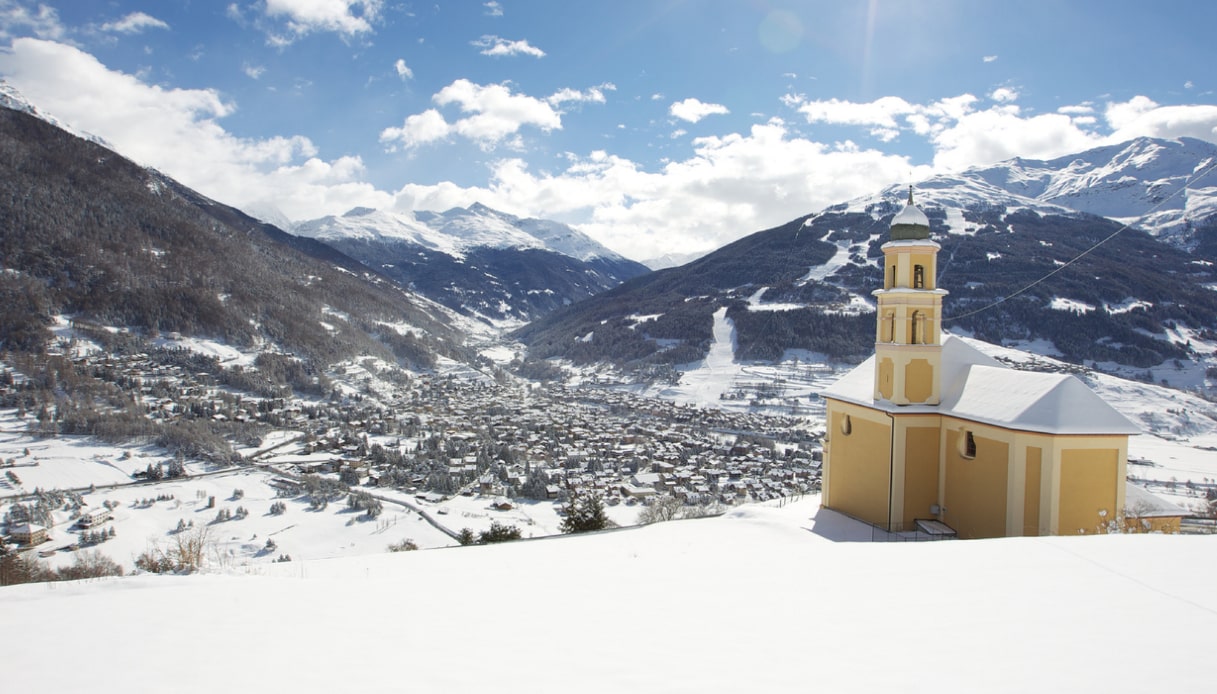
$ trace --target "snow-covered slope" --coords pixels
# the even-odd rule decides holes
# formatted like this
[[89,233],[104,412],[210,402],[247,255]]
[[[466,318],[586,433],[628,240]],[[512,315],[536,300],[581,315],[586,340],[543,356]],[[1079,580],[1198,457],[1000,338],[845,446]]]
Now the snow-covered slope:
[[101,137],[76,129],[41,111],[31,103],[15,88],[0,78],[0,107],[22,112],[38,118],[79,137],[109,149],[114,150],[113,146]]
[[357,208],[340,217],[328,217],[295,225],[294,233],[322,241],[401,284],[458,311],[497,324],[518,324],[615,286],[648,270],[644,266],[614,253],[568,225],[537,219],[521,219],[476,203],[468,208],[456,208],[443,212],[403,212]]
[[[1128,142],[1098,148],[1052,160],[1014,159],[987,167],[969,169],[959,174],[936,176],[915,185],[918,205],[958,209],[1004,206],[1008,212],[1026,208],[1043,215],[1077,212],[1101,216],[1136,226],[1169,242],[1185,246],[1191,243],[1190,226],[1217,213],[1217,145],[1193,138],[1171,140],[1140,138]],[[899,197],[899,186],[892,186],[875,195],[862,197],[847,204],[849,210],[858,210]],[[952,232],[965,232],[965,228],[952,228]]]
[[423,211],[409,212],[356,208],[339,217],[332,216],[299,223],[292,228],[293,233],[326,241],[333,241],[346,239],[402,242],[414,244],[454,256],[460,256],[474,248],[511,249],[541,249],[559,253],[581,261],[588,261],[599,258],[618,260],[625,259],[570,226],[556,222],[534,218],[522,219],[476,203],[468,208],[454,208],[441,213]]
[[345,691],[508,692],[856,692],[1202,692],[1211,688],[1209,636],[1217,629],[1217,537],[1144,535],[872,544],[864,527],[819,506],[818,496],[782,507],[745,507],[724,516],[586,536],[262,566],[263,575],[146,576],[0,589],[0,633],[4,633],[7,691],[153,692],[282,691],[298,694]]

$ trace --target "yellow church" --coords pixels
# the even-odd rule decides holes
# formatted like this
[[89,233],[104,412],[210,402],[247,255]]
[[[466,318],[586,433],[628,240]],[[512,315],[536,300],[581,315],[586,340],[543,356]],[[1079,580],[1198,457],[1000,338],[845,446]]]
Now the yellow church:
[[936,287],[936,262],[939,245],[931,240],[928,217],[914,205],[911,188],[907,205],[891,220],[890,240],[884,244],[884,288],[872,292],[877,300],[876,353],[823,392],[826,403],[822,505],[889,531],[924,530],[972,538],[1093,533],[1118,518],[1124,508],[1128,438],[1140,430],[1074,376],[1012,370],[940,328],[945,291]]

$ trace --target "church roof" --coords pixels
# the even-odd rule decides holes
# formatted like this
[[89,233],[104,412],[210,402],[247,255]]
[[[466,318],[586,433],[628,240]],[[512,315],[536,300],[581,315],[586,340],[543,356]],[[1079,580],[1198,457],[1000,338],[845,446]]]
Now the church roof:
[[905,225],[912,225],[928,227],[929,223],[928,216],[915,205],[909,202],[893,219],[890,226]]
[[824,397],[846,401],[894,413],[935,413],[1016,430],[1053,434],[1138,434],[1140,430],[1073,375],[1021,371],[1006,367],[955,336],[947,335],[942,344],[940,405],[900,405],[873,398],[875,360],[873,356],[851,371],[823,392]]

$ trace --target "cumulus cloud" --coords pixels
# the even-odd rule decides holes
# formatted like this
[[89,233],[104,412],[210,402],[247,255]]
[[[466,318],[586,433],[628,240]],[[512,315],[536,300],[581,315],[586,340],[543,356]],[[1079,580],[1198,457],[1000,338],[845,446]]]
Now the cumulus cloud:
[[696,123],[709,115],[720,115],[730,113],[724,105],[709,103],[704,103],[695,98],[687,98],[681,101],[672,103],[668,112],[675,117],[692,123]]
[[527,40],[519,40],[513,41],[490,35],[485,35],[470,44],[481,49],[480,54],[495,57],[500,57],[520,55],[528,55],[538,58],[543,58],[547,54],[540,49],[530,45]]
[[[266,27],[271,45],[288,45],[297,38],[315,32],[332,32],[348,37],[373,32],[373,26],[379,19],[384,0],[266,0],[260,7],[268,20],[283,21],[286,34],[278,26]],[[240,6],[234,3],[228,6],[228,15],[239,21],[242,17]]]
[[92,56],[72,46],[33,38],[20,38],[0,54],[0,74],[41,110],[80,130],[96,134],[111,143],[119,152],[144,165],[154,167],[217,200],[238,206],[273,203],[294,219],[304,219],[359,205],[386,206],[392,198],[364,181],[363,165],[356,156],[326,162],[318,157],[317,147],[306,137],[239,138],[226,131],[219,122],[237,108],[212,89],[172,89],[144,83],[139,77],[106,68]]
[[479,85],[465,79],[458,79],[435,94],[431,100],[439,107],[456,106],[463,115],[450,123],[437,108],[407,117],[402,126],[386,128],[380,133],[380,141],[391,148],[400,146],[408,149],[456,135],[475,142],[487,149],[505,141],[515,147],[520,142],[509,139],[527,125],[546,131],[562,128],[561,115],[553,105],[570,100],[603,101],[603,94],[594,89],[586,93],[573,90],[563,90],[545,100],[512,92],[508,86],[499,84]]
[[108,22],[101,25],[102,31],[126,34],[135,34],[140,33],[147,29],[168,29],[169,25],[165,22],[142,12],[133,12],[114,22]]
[[398,209],[438,209],[480,201],[502,210],[523,215],[541,214],[572,223],[612,248],[637,258],[655,257],[664,253],[714,249],[748,232],[772,226],[828,204],[873,191],[876,181],[910,180],[929,175],[928,167],[914,167],[903,157],[855,147],[835,147],[791,137],[785,123],[774,119],[743,134],[694,139],[694,155],[684,161],[670,162],[658,171],[647,171],[637,162],[599,150],[583,157],[569,153],[565,170],[555,173],[534,173],[522,159],[510,158],[496,162],[488,186],[463,189],[448,185],[434,186],[408,185],[396,192]]
[[504,12],[500,3],[494,0],[484,3],[485,13],[488,16],[498,17],[503,16]]
[[987,55],[982,57],[983,63],[989,63],[994,62],[998,60],[998,55]]
[[1137,96],[1126,102],[1107,103],[1104,113],[1105,119],[1113,130],[1112,140],[1121,141],[1137,137],[1176,138],[1181,137],[1193,137],[1213,141],[1217,138],[1217,105],[1161,106],[1145,96]]
[[1017,100],[1019,95],[1017,91],[1011,88],[1004,87],[1000,87],[993,90],[990,94],[990,99],[997,102],[1004,103],[1012,102]]
[[394,66],[396,73],[403,81],[406,80],[412,79],[414,75],[412,70],[407,65],[404,60],[399,58],[395,63]]
[[245,74],[252,79],[257,80],[265,73],[266,69],[265,66],[245,64],[242,69]]

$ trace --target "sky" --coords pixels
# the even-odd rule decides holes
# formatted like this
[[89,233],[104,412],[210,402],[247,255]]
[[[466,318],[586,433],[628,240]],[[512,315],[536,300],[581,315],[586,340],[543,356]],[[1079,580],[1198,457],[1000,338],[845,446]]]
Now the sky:
[[1216,3],[1037,0],[834,0],[830,2],[762,0],[479,0],[421,3],[386,0],[94,0],[0,0],[0,77],[41,111],[216,199],[264,218],[303,221],[358,208],[441,211],[478,202],[511,214],[564,221],[628,257],[644,260],[670,254],[706,252],[758,231],[889,186],[1013,158],[1053,158],[1141,136],[1217,139]]

